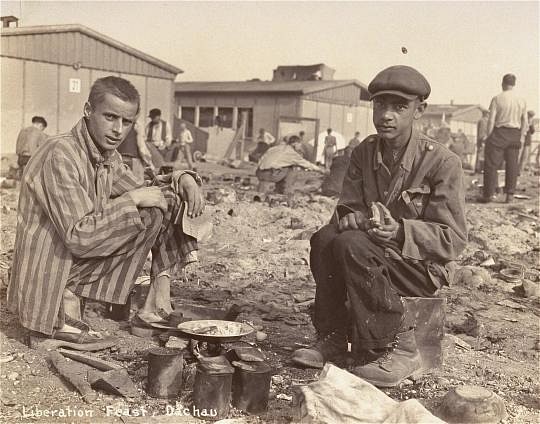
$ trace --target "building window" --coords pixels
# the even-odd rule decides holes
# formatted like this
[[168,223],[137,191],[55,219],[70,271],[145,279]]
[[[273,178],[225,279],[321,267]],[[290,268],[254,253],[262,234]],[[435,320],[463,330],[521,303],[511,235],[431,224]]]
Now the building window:
[[183,107],[185,106],[181,107],[181,119],[189,122],[193,124],[195,123],[195,108],[193,107]]
[[232,128],[233,120],[233,108],[229,107],[221,107],[219,108],[218,109],[218,114],[219,120],[216,116],[216,121],[218,121],[221,127],[226,128]]
[[212,107],[200,107],[199,127],[202,128],[208,128],[213,126],[214,124],[214,108]]

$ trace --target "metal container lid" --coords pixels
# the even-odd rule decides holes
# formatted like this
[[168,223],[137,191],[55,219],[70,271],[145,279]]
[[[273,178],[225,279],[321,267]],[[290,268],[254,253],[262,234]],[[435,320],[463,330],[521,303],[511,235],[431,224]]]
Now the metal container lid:
[[242,370],[246,372],[260,374],[265,373],[269,373],[271,370],[270,366],[264,362],[257,362],[237,361],[233,361],[232,365],[237,368]]
[[219,375],[220,374],[230,374],[234,373],[234,369],[231,365],[229,361],[223,356],[218,356],[216,357],[204,357],[200,358],[197,367],[199,369],[203,372],[207,374]]

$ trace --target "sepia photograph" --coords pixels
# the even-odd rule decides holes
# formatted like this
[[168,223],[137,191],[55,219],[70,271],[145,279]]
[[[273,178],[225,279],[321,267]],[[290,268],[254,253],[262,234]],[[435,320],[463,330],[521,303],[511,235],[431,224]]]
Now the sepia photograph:
[[0,423],[141,423],[304,424],[539,423],[540,415],[540,1],[364,1],[0,0]]

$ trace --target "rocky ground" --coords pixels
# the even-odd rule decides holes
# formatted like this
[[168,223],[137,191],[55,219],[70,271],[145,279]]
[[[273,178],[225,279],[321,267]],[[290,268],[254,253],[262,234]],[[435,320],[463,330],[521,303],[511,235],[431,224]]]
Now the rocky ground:
[[[214,307],[241,306],[243,313],[237,318],[261,327],[267,338],[256,343],[265,352],[273,372],[269,412],[259,416],[245,416],[239,411],[231,410],[232,422],[291,422],[293,415],[292,395],[296,386],[316,380],[318,371],[294,368],[289,361],[291,351],[313,341],[314,331],[309,318],[309,306],[314,297],[314,283],[309,270],[309,236],[329,219],[336,201],[316,194],[320,179],[316,174],[306,173],[304,188],[306,193],[290,198],[258,195],[252,168],[236,170],[203,163],[199,169],[207,179],[208,210],[214,225],[213,237],[201,245],[200,262],[176,278],[172,294],[178,301]],[[538,367],[539,351],[538,327],[540,312],[538,297],[539,276],[538,177],[531,174],[522,178],[520,194],[530,197],[510,205],[499,203],[480,205],[472,201],[478,193],[478,177],[467,175],[467,217],[470,228],[470,242],[460,261],[462,268],[454,285],[441,293],[447,300],[446,336],[443,341],[444,365],[416,381],[406,381],[401,387],[385,391],[396,400],[415,398],[434,412],[449,389],[462,384],[476,384],[492,390],[504,399],[508,414],[505,423],[539,422],[540,418]],[[128,400],[102,393],[94,403],[86,404],[78,394],[60,378],[43,353],[24,346],[24,335],[14,315],[7,311],[2,300],[0,327],[0,372],[1,400],[0,421],[5,423],[28,422],[192,422],[190,417],[165,417],[166,408],[175,402],[152,399],[144,393],[147,369],[145,350],[160,343],[159,339],[145,339],[131,336],[127,322],[118,322],[105,318],[103,305],[87,304],[86,315],[93,328],[120,338],[118,346],[96,355],[125,366],[140,392],[140,398]],[[1,189],[1,244],[0,249],[1,295],[4,300],[15,234],[17,197],[17,189]],[[38,409],[67,409],[93,415],[85,418],[27,417],[30,411]],[[526,275],[525,290],[505,281],[499,272],[508,266],[523,269]],[[185,370],[185,389],[178,402],[189,406],[194,365],[189,363]],[[126,416],[143,410],[148,414],[142,419]],[[124,417],[111,416],[112,407],[118,407]]]

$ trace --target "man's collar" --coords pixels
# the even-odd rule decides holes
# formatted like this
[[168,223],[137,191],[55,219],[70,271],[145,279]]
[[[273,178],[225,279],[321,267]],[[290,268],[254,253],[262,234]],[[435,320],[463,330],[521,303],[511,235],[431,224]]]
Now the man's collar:
[[81,142],[86,149],[91,162],[94,166],[102,163],[109,163],[114,151],[108,152],[107,151],[105,155],[100,152],[90,134],[87,127],[85,118],[81,118],[79,122],[75,126],[72,130],[72,132],[76,138]]
[[[406,146],[406,149],[401,160],[400,166],[404,169],[409,172],[412,168],[412,164],[415,156],[419,133],[415,128],[413,128],[411,134],[410,138]],[[374,165],[373,169],[377,171],[383,162],[382,150],[384,141],[381,137],[377,137],[377,140],[374,152]]]

